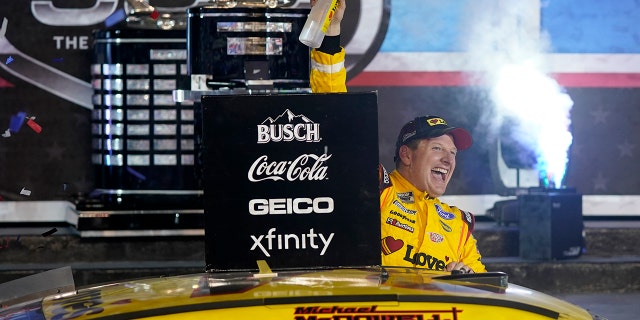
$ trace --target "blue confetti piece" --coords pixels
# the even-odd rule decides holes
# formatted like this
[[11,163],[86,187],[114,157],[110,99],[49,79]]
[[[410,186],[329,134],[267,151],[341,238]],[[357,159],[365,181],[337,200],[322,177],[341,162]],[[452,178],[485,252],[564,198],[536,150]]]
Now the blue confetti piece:
[[135,176],[139,179],[142,180],[146,180],[146,177],[144,175],[137,171],[127,166],[126,169],[129,173]]
[[6,63],[7,65],[15,60],[10,56],[9,56],[6,61]]
[[17,133],[25,122],[26,114],[25,112],[19,112],[19,113],[11,117],[10,124],[10,129],[9,127],[10,132],[12,132]]
[[115,12],[105,19],[105,23],[104,21],[106,27],[110,27],[126,19],[126,14],[124,10],[125,9],[120,9]]

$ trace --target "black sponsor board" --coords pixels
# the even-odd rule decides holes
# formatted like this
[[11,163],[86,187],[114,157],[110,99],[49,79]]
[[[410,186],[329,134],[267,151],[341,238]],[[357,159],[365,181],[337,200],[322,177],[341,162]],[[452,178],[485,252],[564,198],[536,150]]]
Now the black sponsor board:
[[203,116],[203,133],[202,150],[206,249],[205,254],[208,271],[257,269],[256,260],[266,260],[273,269],[370,266],[380,264],[380,244],[378,172],[378,127],[377,92],[358,93],[204,96],[202,100]]

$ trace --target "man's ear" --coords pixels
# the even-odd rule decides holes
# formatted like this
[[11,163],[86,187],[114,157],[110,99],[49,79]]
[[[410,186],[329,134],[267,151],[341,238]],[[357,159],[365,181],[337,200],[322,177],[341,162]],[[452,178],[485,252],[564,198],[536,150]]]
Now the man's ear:
[[407,166],[410,165],[411,161],[411,149],[406,145],[401,145],[399,149],[399,155],[400,163],[401,163]]

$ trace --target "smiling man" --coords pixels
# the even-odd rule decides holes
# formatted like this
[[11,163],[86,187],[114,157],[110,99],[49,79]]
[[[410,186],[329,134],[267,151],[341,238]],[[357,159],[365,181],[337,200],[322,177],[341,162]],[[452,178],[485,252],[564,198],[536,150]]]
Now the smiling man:
[[443,271],[458,270],[465,273],[480,272],[486,271],[476,246],[476,241],[472,234],[474,223],[473,215],[441,202],[438,197],[443,195],[455,169],[457,152],[469,148],[473,141],[467,130],[450,126],[443,118],[436,116],[422,116],[414,119],[403,126],[397,139],[395,155],[396,169],[389,174],[381,165],[380,170],[380,191],[382,250],[382,266],[411,266]]
[[[486,271],[476,246],[476,241],[472,234],[474,223],[473,215],[439,201],[438,197],[443,195],[455,169],[457,152],[469,148],[473,142],[470,134],[464,129],[449,126],[443,118],[435,116],[422,116],[414,119],[403,126],[398,137],[395,154],[396,170],[388,174],[384,167],[380,166],[381,253],[383,266],[396,266],[425,268],[442,271],[456,271],[469,273]],[[312,70],[310,76],[310,82],[313,93],[338,92],[346,92],[346,71],[344,67],[345,51],[340,45],[340,26],[346,6],[346,0],[339,0],[337,9],[326,35],[320,47],[311,51]],[[316,1],[312,0],[310,4],[314,5]]]

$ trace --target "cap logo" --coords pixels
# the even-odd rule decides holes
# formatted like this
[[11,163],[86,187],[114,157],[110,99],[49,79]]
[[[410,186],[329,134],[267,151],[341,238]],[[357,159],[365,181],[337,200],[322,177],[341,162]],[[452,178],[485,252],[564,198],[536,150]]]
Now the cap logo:
[[412,131],[412,132],[405,134],[402,139],[403,142],[407,141],[408,139],[416,135],[416,131]]
[[428,119],[427,122],[430,125],[428,126],[443,125],[447,125],[446,121],[444,119],[440,118],[430,118],[432,119]]

